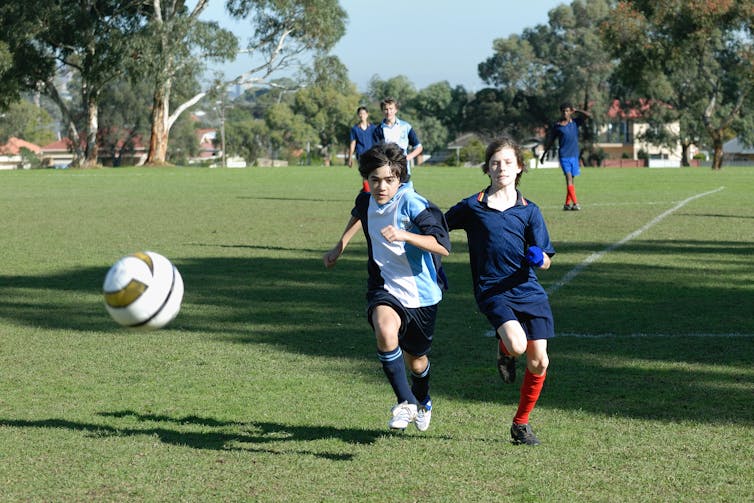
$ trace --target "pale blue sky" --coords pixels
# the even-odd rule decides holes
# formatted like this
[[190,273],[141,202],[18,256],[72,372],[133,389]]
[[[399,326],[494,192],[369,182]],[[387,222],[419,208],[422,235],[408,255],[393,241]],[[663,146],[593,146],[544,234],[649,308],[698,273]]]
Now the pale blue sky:
[[[476,91],[484,87],[477,73],[477,65],[492,55],[492,44],[494,39],[522,33],[523,29],[547,23],[547,13],[556,6],[571,1],[555,0],[385,0],[378,1],[356,0],[339,0],[349,16],[346,33],[332,52],[349,68],[349,77],[361,91],[366,91],[368,80],[377,74],[382,80],[404,74],[419,90],[434,82],[446,80],[452,85],[463,85],[468,91]],[[203,18],[209,20],[216,20],[239,35],[245,45],[244,33],[249,31],[245,23],[232,22],[223,14],[223,0],[212,0]],[[229,78],[235,77],[249,67],[249,59],[242,56],[236,62],[225,65],[221,68]]]

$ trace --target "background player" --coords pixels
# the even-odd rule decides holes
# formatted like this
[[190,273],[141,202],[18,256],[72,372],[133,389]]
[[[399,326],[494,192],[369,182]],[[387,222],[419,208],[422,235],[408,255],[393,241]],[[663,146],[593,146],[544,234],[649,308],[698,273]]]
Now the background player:
[[544,162],[545,157],[556,138],[559,144],[558,153],[560,166],[565,176],[567,192],[563,210],[581,210],[576,194],[574,178],[580,174],[580,168],[579,163],[580,153],[578,139],[579,127],[583,125],[586,118],[591,118],[591,114],[585,111],[573,108],[571,104],[566,102],[560,105],[561,118],[549,128],[540,162]]
[[410,178],[410,166],[412,161],[423,152],[423,147],[415,131],[410,123],[401,120],[397,117],[398,103],[393,97],[386,97],[381,102],[380,106],[384,116],[383,120],[375,129],[374,143],[394,143],[400,146],[406,156],[409,173]]
[[[357,115],[359,118],[359,122],[353,126],[350,131],[350,143],[348,161],[348,166],[352,168],[354,155],[357,161],[362,153],[371,148],[374,142],[374,135],[375,125],[368,121],[369,114],[366,106],[359,106],[357,109]],[[363,182],[363,190],[369,192],[369,185],[365,179]]]

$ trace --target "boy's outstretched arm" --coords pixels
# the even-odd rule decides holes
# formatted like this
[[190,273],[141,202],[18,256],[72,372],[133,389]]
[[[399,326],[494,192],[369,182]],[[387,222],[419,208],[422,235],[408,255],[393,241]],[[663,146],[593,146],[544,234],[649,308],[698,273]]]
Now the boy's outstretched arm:
[[326,268],[331,268],[334,266],[352,238],[361,228],[361,222],[358,218],[351,216],[340,239],[331,250],[330,250],[323,255],[323,262]]

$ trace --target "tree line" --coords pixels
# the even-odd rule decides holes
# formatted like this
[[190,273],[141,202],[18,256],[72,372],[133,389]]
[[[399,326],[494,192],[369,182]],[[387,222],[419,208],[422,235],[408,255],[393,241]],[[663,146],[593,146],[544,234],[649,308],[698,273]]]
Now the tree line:
[[[400,116],[415,124],[427,152],[435,151],[463,132],[473,132],[485,139],[506,130],[522,139],[539,135],[564,100],[591,111],[594,119],[583,140],[586,151],[595,150],[595,132],[615,116],[641,109],[641,118],[650,124],[644,138],[657,144],[681,145],[685,155],[691,144],[711,149],[714,169],[722,167],[722,143],[737,135],[745,145],[754,143],[754,42],[754,0],[661,0],[645,1],[575,0],[548,11],[548,22],[493,41],[491,55],[477,66],[479,75],[487,87],[474,93],[441,79],[418,91],[406,77],[373,78],[364,94],[348,79],[347,68],[329,52],[345,32],[347,15],[336,0],[224,0],[228,14],[249,23],[249,45],[242,47],[237,37],[215,23],[199,19],[211,0],[199,0],[192,9],[180,0],[28,0],[0,5],[0,103],[5,115],[0,128],[10,126],[26,136],[54,118],[64,125],[79,164],[96,165],[99,148],[138,137],[148,139],[150,164],[179,163],[196,149],[189,112],[205,111],[204,125],[224,126],[226,152],[247,158],[272,157],[303,160],[315,156],[329,159],[344,145],[358,105],[369,104],[373,120],[379,120],[378,100],[391,95],[401,102]],[[241,50],[253,53],[256,66],[229,81],[204,79],[206,63],[232,60]],[[301,68],[296,77],[280,78],[282,69]],[[226,91],[238,88],[245,91],[231,101]],[[662,126],[672,121],[681,125],[677,132]]]

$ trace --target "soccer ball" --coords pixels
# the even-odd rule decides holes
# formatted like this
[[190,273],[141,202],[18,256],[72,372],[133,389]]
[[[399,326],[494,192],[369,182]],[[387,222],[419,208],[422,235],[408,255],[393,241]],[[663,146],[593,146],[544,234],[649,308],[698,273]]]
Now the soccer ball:
[[103,290],[105,306],[110,315],[118,324],[128,327],[155,329],[163,327],[176,317],[180,309],[184,291],[183,280],[176,267],[165,257],[155,252],[147,251],[132,254],[121,258],[109,269],[104,279]]

